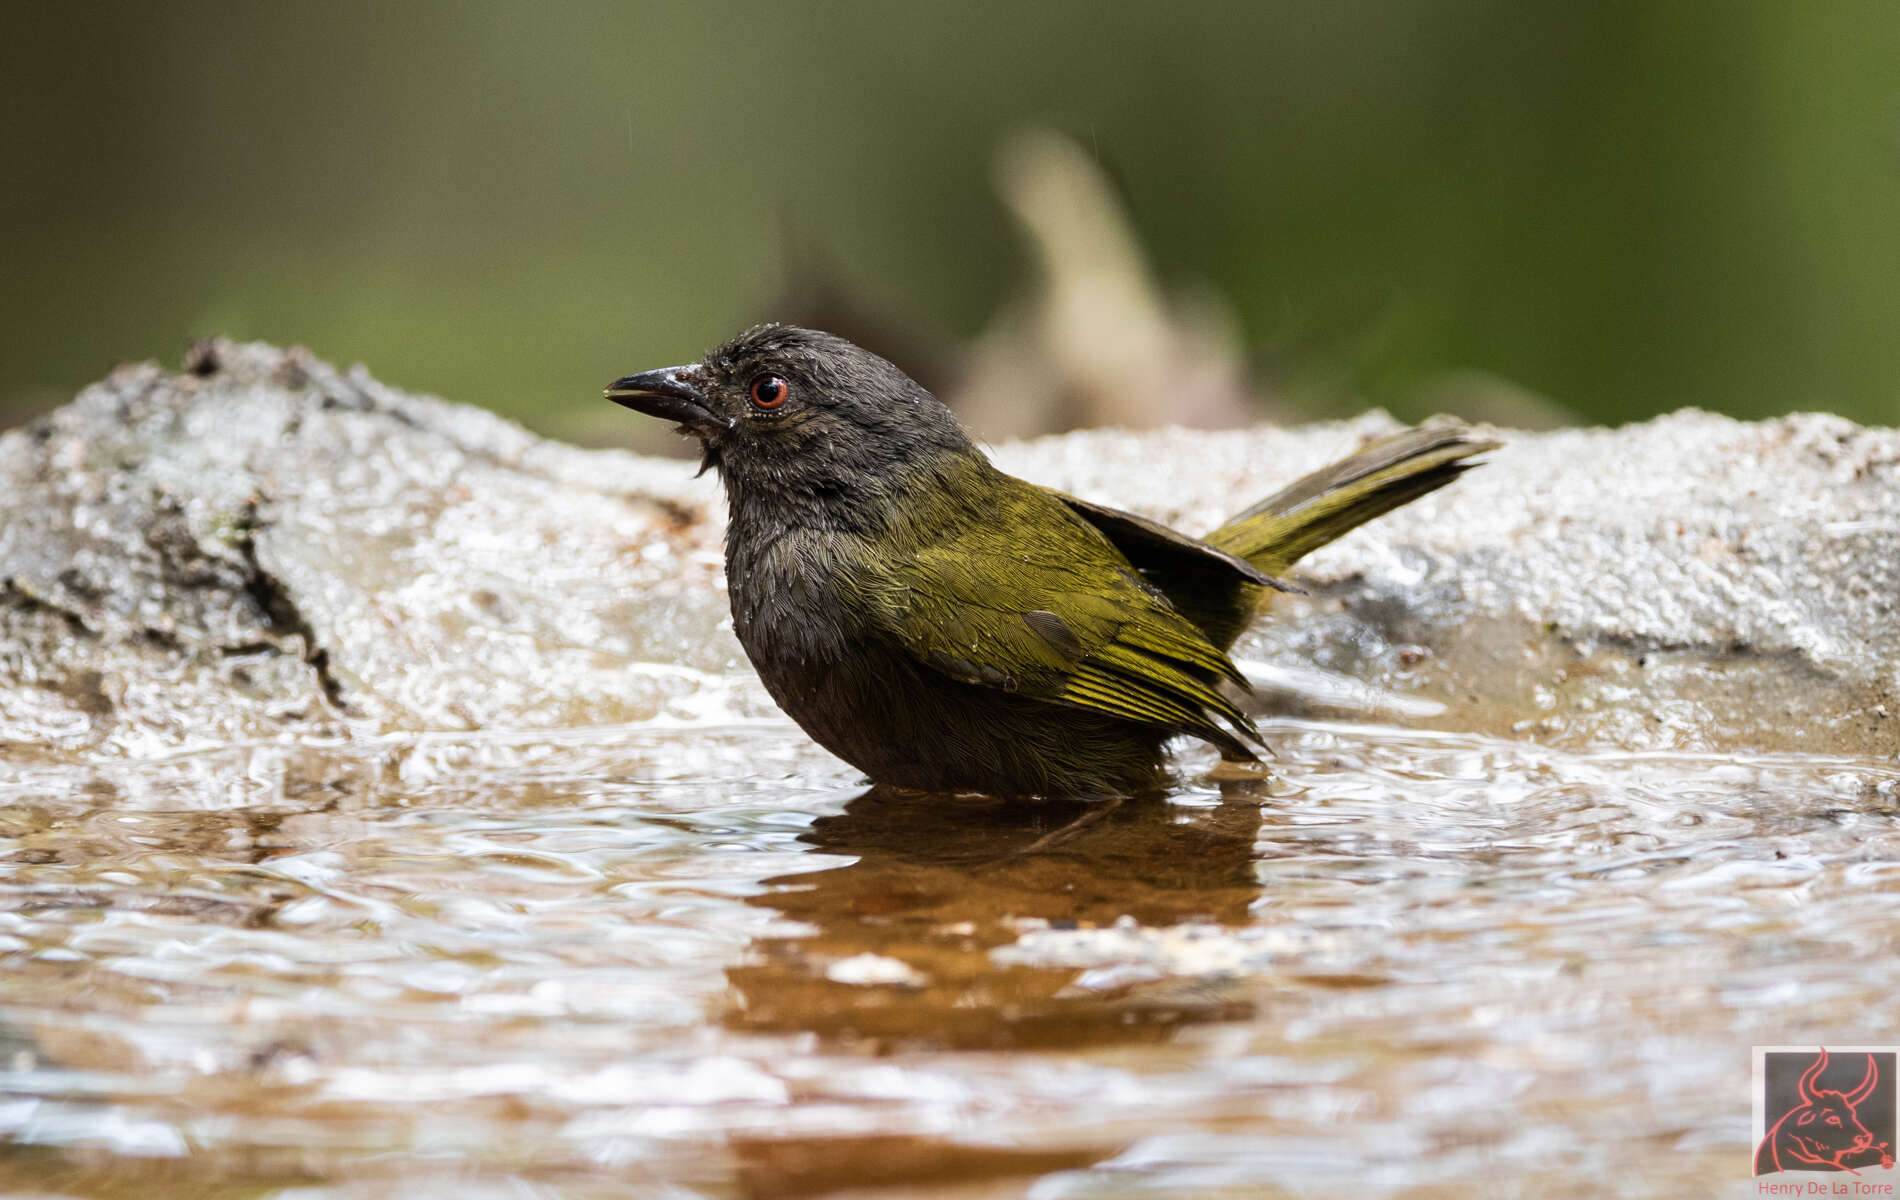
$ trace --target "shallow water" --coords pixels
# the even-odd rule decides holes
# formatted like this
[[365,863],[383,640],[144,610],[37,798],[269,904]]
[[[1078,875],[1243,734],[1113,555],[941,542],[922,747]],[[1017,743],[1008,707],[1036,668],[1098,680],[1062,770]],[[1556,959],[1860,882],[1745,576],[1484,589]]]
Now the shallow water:
[[536,733],[424,735],[329,747],[262,742],[110,767],[15,759],[1,788],[0,1189],[70,1196],[500,1197],[805,1196],[855,1183],[873,1195],[1037,1198],[1310,1194],[1740,1194],[1749,1174],[1750,1044],[1890,1040],[1900,1028],[1900,769],[1872,760],[1568,752],[1485,738],[1303,720],[1266,724],[1280,755],[1265,779],[1213,784],[1190,756],[1171,795],[1097,811],[869,793],[778,718]]

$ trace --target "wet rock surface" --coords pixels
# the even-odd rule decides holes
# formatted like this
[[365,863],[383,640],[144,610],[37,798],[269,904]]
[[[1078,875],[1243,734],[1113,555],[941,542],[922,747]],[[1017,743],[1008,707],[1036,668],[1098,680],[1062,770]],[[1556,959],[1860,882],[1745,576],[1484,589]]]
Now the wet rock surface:
[[[601,725],[732,704],[769,713],[724,624],[718,486],[681,463],[549,444],[483,412],[403,393],[295,350],[217,342],[199,346],[186,373],[129,365],[45,420],[0,439],[0,737],[14,746],[129,756],[278,734],[348,737],[402,730]],[[1569,745],[1891,754],[1900,748],[1900,434],[1812,414],[1752,425],[1687,411],[1634,428],[1514,435],[1481,471],[1318,552],[1297,570],[1308,596],[1284,598],[1237,650],[1257,663],[1268,711],[1367,712],[1429,727],[1485,731]],[[1086,432],[998,448],[1006,470],[1198,530],[1385,428],[1377,415],[1341,425],[1219,433]]]
[[717,541],[679,464],[568,450],[479,412],[397,392],[294,351],[216,343],[199,348],[193,371],[174,376],[148,364],[124,368],[42,422],[0,440],[0,607],[9,649],[0,692],[0,737],[122,755],[287,733],[340,736],[401,729],[571,725],[639,719],[707,684],[701,673],[731,666],[732,645],[718,639]]

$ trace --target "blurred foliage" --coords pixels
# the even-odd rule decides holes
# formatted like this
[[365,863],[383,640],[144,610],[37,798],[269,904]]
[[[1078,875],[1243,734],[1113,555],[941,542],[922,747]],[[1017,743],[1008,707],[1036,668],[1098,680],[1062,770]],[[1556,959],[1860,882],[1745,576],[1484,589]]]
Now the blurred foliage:
[[0,424],[53,405],[124,358],[176,359],[190,338],[209,333],[300,343],[404,386],[485,404],[564,437],[623,441],[628,423],[597,397],[612,376],[690,358],[753,318],[801,315],[815,288],[953,362],[1030,285],[1036,255],[999,197],[994,162],[1020,129],[1063,130],[1112,180],[1156,280],[1221,312],[1278,418],[1380,402],[1407,416],[1498,392],[1541,398],[1578,419],[1615,422],[1690,403],[1748,416],[1816,406],[1891,424],[1900,410],[1900,7],[1887,2],[1526,5],[1510,0],[1435,3],[611,5],[606,4],[14,5],[0,50],[0,127],[9,179],[0,192]]

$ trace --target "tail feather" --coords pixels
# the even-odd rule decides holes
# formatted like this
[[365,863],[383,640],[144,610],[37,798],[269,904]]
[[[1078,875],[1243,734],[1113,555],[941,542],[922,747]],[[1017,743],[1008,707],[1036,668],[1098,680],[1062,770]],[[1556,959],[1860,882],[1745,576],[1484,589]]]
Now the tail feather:
[[1300,558],[1354,528],[1441,487],[1477,464],[1466,460],[1500,445],[1461,425],[1438,425],[1400,433],[1376,442],[1338,462],[1310,474],[1241,513],[1205,538],[1209,544],[1245,560],[1269,575],[1279,575]]

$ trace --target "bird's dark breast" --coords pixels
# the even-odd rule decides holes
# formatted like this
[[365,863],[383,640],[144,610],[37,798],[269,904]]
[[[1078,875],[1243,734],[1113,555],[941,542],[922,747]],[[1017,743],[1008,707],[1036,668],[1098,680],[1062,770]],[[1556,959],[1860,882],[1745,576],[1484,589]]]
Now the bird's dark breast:
[[1126,795],[1152,782],[1159,764],[1161,738],[1145,727],[953,680],[918,666],[906,656],[867,646],[847,651],[834,665],[819,669],[760,663],[761,674],[775,699],[815,740],[877,781],[920,790],[1057,797]]
[[1143,725],[950,679],[867,631],[847,556],[840,557],[824,537],[793,532],[762,543],[728,547],[728,577],[736,634],[773,698],[813,739],[878,782],[926,791],[987,793],[1001,796],[1102,797],[1127,795],[1154,782],[1165,735]]

